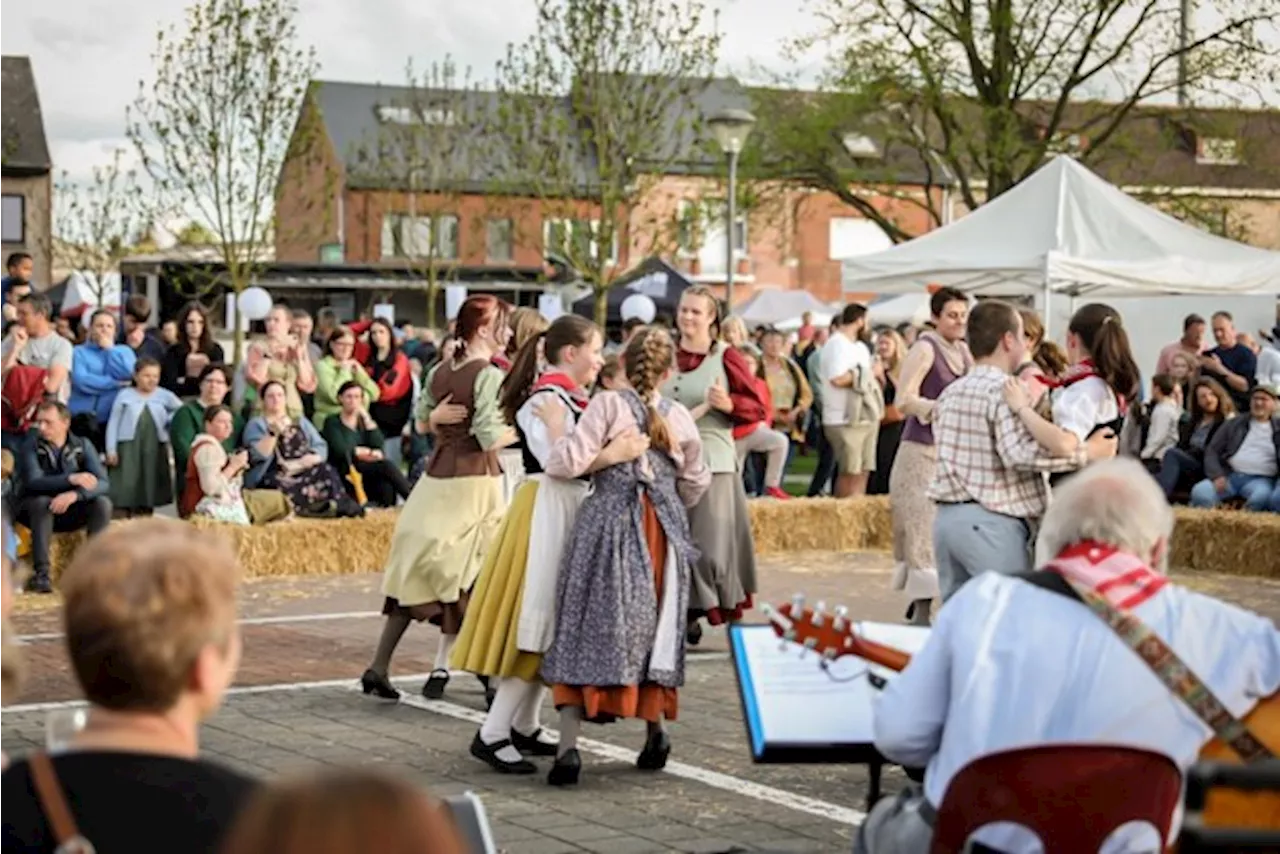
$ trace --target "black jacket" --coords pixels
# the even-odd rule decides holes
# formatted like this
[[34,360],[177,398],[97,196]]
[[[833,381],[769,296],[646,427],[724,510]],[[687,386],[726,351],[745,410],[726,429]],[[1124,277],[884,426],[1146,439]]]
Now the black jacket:
[[[83,501],[106,495],[110,489],[107,473],[96,450],[89,441],[69,433],[65,443],[60,449],[55,447],[37,434],[30,436],[22,454],[20,466],[21,494],[23,498],[38,496],[54,496],[69,491],[77,492]],[[96,486],[90,490],[73,486],[68,477],[78,473],[91,473],[97,480]]]
[[[1211,480],[1226,476],[1232,472],[1229,461],[1239,450],[1243,443],[1253,418],[1248,412],[1231,418],[1216,432],[1206,449],[1204,463],[1205,477]],[[1278,461],[1280,461],[1280,418],[1271,418],[1273,444]]]
[[[1194,456],[1203,456],[1203,452],[1198,452],[1191,447],[1190,442],[1198,424],[1185,414],[1179,424],[1178,448]],[[1206,441],[1205,448],[1212,442],[1214,437],[1227,419],[1216,419],[1211,423]]]

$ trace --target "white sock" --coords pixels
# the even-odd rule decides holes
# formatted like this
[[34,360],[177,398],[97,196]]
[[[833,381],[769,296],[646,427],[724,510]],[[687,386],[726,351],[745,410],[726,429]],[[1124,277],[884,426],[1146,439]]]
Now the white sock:
[[450,654],[457,640],[457,635],[451,635],[441,634],[439,644],[433,665],[433,669],[438,670],[448,670]]
[[523,697],[525,682],[512,678],[499,679],[494,701],[480,730],[480,738],[485,744],[490,745],[510,738],[513,721]]
[[564,755],[571,749],[575,750],[582,720],[582,708],[575,706],[565,706],[560,711],[559,740],[557,758]]
[[524,689],[521,702],[512,721],[512,728],[524,735],[531,735],[541,728],[540,716],[542,705],[546,692],[546,688],[541,682],[525,683],[521,682]]

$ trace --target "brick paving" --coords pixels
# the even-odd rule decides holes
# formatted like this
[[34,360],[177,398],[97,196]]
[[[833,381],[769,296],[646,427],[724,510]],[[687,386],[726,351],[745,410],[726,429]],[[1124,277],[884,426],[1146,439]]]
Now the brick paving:
[[[576,790],[552,790],[541,778],[500,777],[466,754],[477,724],[470,720],[484,708],[478,684],[466,676],[453,679],[446,695],[447,715],[423,702],[394,704],[363,697],[354,688],[381,627],[377,616],[244,626],[245,654],[236,689],[343,679],[341,685],[235,694],[204,730],[203,743],[206,755],[259,777],[305,773],[323,765],[375,765],[410,777],[442,796],[472,789],[484,799],[500,849],[517,854],[677,851],[710,853],[731,851],[848,852],[854,827],[743,790],[753,783],[841,808],[861,810],[868,785],[865,768],[847,766],[757,766],[749,760],[735,685],[722,631],[708,631],[689,666],[679,721],[672,726],[673,760],[730,778],[726,789],[673,773],[643,774],[623,762],[585,753],[583,784]],[[780,602],[801,589],[813,600],[847,604],[855,618],[900,620],[903,603],[889,589],[885,555],[821,553],[761,560],[762,600]],[[372,612],[380,606],[377,575],[329,578],[266,579],[245,585],[242,613],[246,619]],[[77,695],[58,639],[44,639],[25,645],[29,676],[22,700],[28,703],[74,699]],[[1178,580],[1271,616],[1280,618],[1280,582],[1199,575]],[[44,712],[11,710],[2,717],[3,748],[11,754],[22,754],[43,742]],[[22,597],[13,623],[20,635],[60,632],[56,599]],[[412,627],[392,668],[401,675],[427,671],[437,641],[434,628]],[[583,737],[635,752],[643,741],[643,729],[633,722],[584,729]],[[891,790],[902,778],[887,770],[885,784]],[[421,683],[405,680],[400,687],[416,692]],[[548,707],[543,719],[555,721]]]

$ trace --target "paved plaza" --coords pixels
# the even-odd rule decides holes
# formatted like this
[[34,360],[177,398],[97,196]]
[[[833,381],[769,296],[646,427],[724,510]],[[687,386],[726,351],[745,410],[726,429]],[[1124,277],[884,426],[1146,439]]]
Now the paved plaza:
[[[364,764],[407,775],[442,796],[472,789],[485,800],[500,850],[521,854],[564,852],[848,852],[864,803],[868,776],[861,766],[753,766],[748,755],[737,693],[722,631],[709,631],[691,657],[678,720],[672,727],[673,761],[663,773],[645,774],[631,766],[644,734],[636,722],[584,728],[584,780],[578,789],[558,790],[545,786],[544,777],[502,777],[467,755],[467,747],[481,719],[483,704],[479,683],[465,674],[455,675],[442,702],[427,702],[417,693],[433,656],[437,636],[434,628],[414,626],[406,636],[392,670],[406,695],[400,704],[374,700],[358,693],[356,680],[366,665],[380,627],[377,574],[328,578],[292,578],[248,582],[243,597],[245,656],[233,694],[202,735],[205,756],[260,777],[305,773],[322,765]],[[889,569],[884,555],[820,553],[761,560],[762,601],[780,602],[799,590],[833,605],[846,604],[857,618],[900,621],[903,605],[888,589]],[[54,599],[22,596],[15,611],[15,628],[24,638],[28,675],[23,703],[3,713],[3,748],[20,755],[43,742],[46,710],[78,698],[61,646],[59,613]],[[1280,616],[1280,582],[1199,575],[1179,580],[1273,617]],[[903,777],[886,770],[885,786],[892,790]],[[543,721],[554,724],[554,711],[548,706]]]

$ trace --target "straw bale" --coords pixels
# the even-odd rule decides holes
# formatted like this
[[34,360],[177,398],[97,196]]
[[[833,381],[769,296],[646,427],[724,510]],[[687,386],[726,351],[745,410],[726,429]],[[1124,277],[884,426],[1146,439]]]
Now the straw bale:
[[758,500],[749,502],[753,533],[757,554],[770,555],[801,551],[839,551],[890,550],[892,545],[892,530],[888,499],[884,495],[844,499],[824,498],[800,498],[787,501]]
[[260,526],[239,526],[192,518],[192,524],[219,531],[231,539],[247,577],[260,577],[294,575],[336,575],[380,571],[385,565],[398,514],[392,510],[368,511],[364,518],[340,519],[291,519]]
[[1177,569],[1238,575],[1280,578],[1280,514],[1219,509],[1210,510],[1180,507],[1175,509],[1176,521],[1171,547],[1170,566]]

